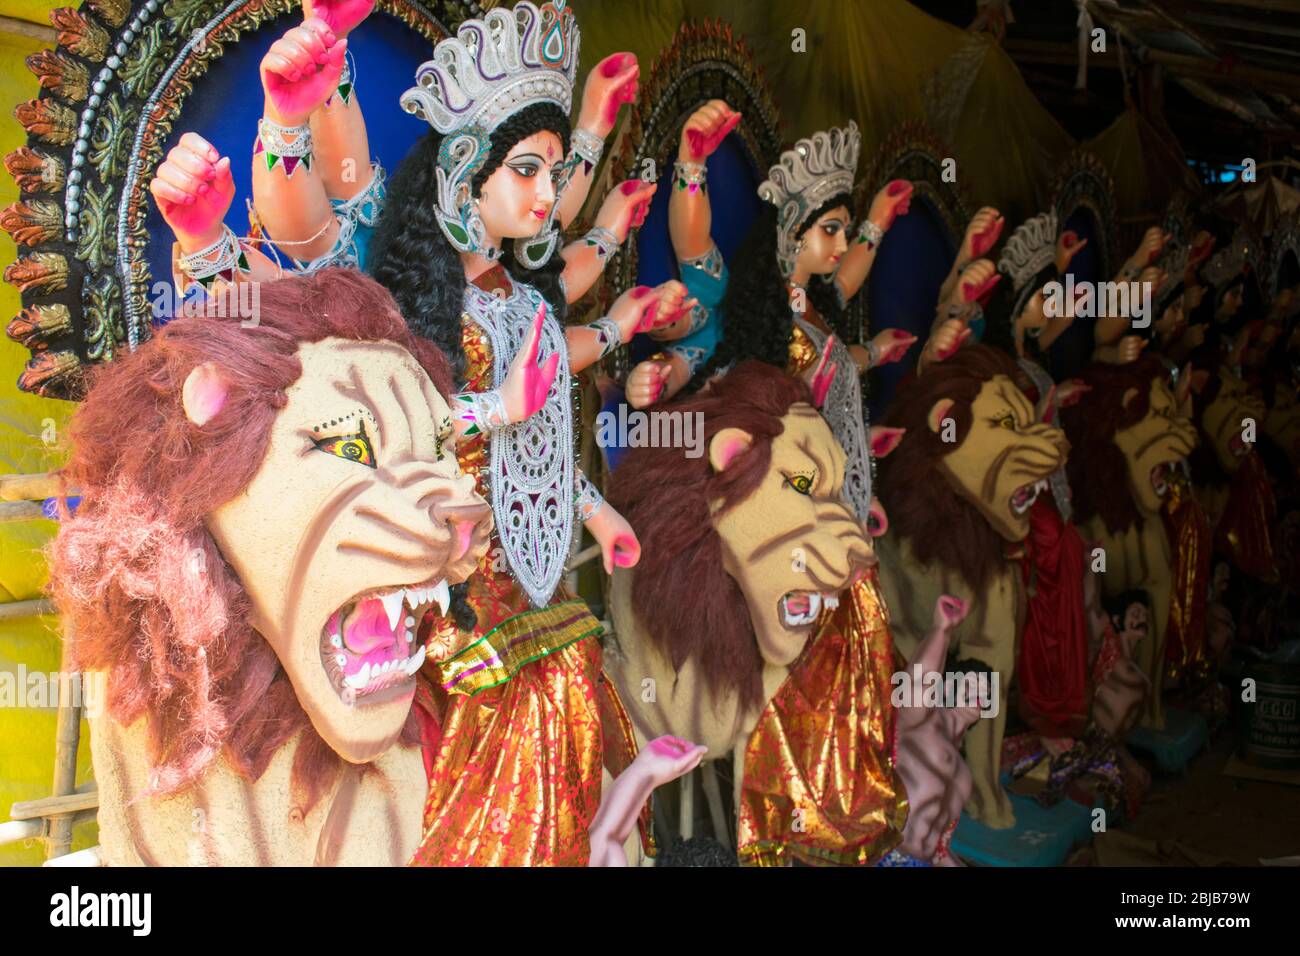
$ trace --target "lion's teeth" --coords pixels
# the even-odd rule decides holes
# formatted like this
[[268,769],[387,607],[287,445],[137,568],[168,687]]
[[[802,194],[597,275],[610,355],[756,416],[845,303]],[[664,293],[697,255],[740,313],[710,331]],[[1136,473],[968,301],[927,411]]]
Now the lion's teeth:
[[444,578],[432,590],[431,595],[431,599],[437,602],[441,615],[446,616],[450,601],[449,586]]
[[367,661],[357,673],[345,677],[344,680],[345,685],[354,689],[359,689],[363,688],[370,682],[371,676],[371,664]]
[[414,611],[421,603],[420,595],[417,589],[405,588],[403,592],[407,606]]
[[391,633],[396,631],[403,612],[403,603],[405,591],[401,588],[380,597],[388,619],[389,626]]
[[406,676],[410,676],[416,673],[423,664],[426,654],[425,646],[422,646],[403,663],[402,670]]

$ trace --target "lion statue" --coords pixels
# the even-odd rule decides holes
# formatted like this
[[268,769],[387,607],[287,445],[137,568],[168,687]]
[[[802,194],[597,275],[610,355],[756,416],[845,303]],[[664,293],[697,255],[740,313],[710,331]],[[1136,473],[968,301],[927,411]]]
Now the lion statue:
[[357,272],[333,271],[261,285],[257,324],[188,316],[169,323],[147,344],[99,370],[71,425],[71,457],[63,475],[84,497],[51,546],[51,587],[70,630],[70,652],[77,668],[105,674],[107,712],[90,723],[102,854],[108,864],[205,865],[405,864],[419,841],[427,782],[412,701],[425,651],[416,639],[425,617],[448,613],[449,586],[465,580],[487,547],[491,512],[456,463],[448,402],[450,370],[443,353],[412,336],[386,291]]
[[[608,495],[635,528],[645,550],[637,568],[614,573],[610,606],[618,646],[607,649],[604,666],[625,702],[639,742],[666,732],[706,744],[709,759],[733,759],[739,856],[747,864],[807,863],[857,865],[876,862],[895,846],[917,858],[934,859],[970,785],[956,746],[974,712],[910,710],[894,713],[889,685],[894,663],[888,618],[875,586],[875,561],[869,536],[842,496],[845,457],[803,383],[764,363],[746,361],[693,397],[666,407],[675,414],[699,416],[707,453],[694,460],[671,448],[634,448],[615,471]],[[946,652],[947,631],[965,612],[959,601],[934,605],[933,640],[921,665],[933,671]],[[896,731],[898,756],[890,757]]]
[[997,678],[988,710],[966,737],[966,758],[974,779],[967,813],[992,828],[1013,827],[1015,813],[998,780],[1008,689],[1014,670],[1026,599],[1015,548],[1029,533],[1029,510],[1070,448],[1061,430],[1037,421],[1033,405],[1015,384],[1018,368],[1003,352],[980,345],[966,347],[912,379],[894,396],[883,424],[907,429],[900,446],[881,466],[879,495],[890,517],[891,531],[878,542],[882,586],[893,617],[893,632],[899,648],[910,653],[925,637],[935,602],[944,593],[958,596],[971,611],[955,632],[959,658]]
[[1128,364],[1095,364],[1080,375],[1090,389],[1075,406],[1062,410],[1062,422],[1074,452],[1067,467],[1074,503],[1074,517],[1087,538],[1101,546],[1106,561],[1100,579],[1103,596],[1112,598],[1129,591],[1144,591],[1151,599],[1147,637],[1137,645],[1138,661],[1151,689],[1144,704],[1143,723],[1153,727],[1163,727],[1162,687],[1166,665],[1166,637],[1174,588],[1174,559],[1163,515],[1165,499],[1182,476],[1185,461],[1196,445],[1196,430],[1184,413],[1190,380],[1184,377],[1176,395],[1164,364],[1152,355]]

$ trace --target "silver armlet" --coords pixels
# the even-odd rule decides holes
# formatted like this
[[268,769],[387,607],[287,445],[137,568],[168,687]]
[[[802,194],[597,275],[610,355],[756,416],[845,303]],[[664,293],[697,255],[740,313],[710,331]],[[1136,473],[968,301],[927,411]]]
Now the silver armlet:
[[575,474],[575,512],[579,520],[585,522],[591,519],[604,504],[604,498],[582,471],[578,470]]
[[453,396],[452,405],[456,417],[468,425],[463,434],[468,437],[497,430],[510,424],[504,401],[498,390],[483,392],[463,392]]

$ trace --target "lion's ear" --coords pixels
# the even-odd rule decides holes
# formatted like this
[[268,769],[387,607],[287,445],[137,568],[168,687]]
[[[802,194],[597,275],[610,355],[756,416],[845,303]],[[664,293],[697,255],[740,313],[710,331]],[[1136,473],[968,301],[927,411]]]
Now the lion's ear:
[[874,425],[870,427],[869,438],[871,449],[871,454],[876,458],[882,458],[890,454],[900,443],[907,429]]
[[735,427],[722,429],[710,440],[709,451],[710,464],[716,472],[725,471],[740,455],[749,450],[753,443],[753,435],[743,430]]
[[214,363],[207,362],[194,367],[186,378],[182,390],[182,401],[187,418],[196,425],[203,426],[222,410],[228,396],[227,384]]
[[945,398],[938,401],[931,407],[927,417],[927,422],[932,432],[939,433],[942,427],[942,423],[947,419],[951,410],[955,403],[952,399]]
[[1132,401],[1136,399],[1140,393],[1136,387],[1132,387],[1126,390],[1122,398],[1122,408],[1128,408]]

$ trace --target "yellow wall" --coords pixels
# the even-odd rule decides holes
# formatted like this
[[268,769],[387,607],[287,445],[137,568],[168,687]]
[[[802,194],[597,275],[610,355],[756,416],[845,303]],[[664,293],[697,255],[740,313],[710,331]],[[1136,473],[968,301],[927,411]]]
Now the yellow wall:
[[[51,443],[57,440],[71,407],[68,403],[38,399],[20,392],[14,384],[29,354],[22,347],[0,334],[0,473],[35,473],[59,466]],[[49,796],[53,771],[55,711],[0,706],[0,821],[8,820],[11,803]],[[47,573],[40,551],[54,530],[54,522],[0,523],[0,603],[41,597]],[[12,117],[12,104],[37,96],[38,85],[23,63],[26,56],[44,46],[39,41],[0,31],[0,155],[26,144],[26,133]],[[20,662],[29,673],[56,671],[61,660],[56,618],[0,621],[0,672],[16,673]],[[0,0],[0,14],[32,21],[57,4],[39,0]],[[37,864],[44,858],[41,844],[0,846],[0,864]],[[21,308],[17,289],[0,282],[0,323],[6,323]],[[10,177],[0,169],[0,209],[18,198],[17,188]],[[0,265],[15,259],[15,248],[7,233],[0,233]],[[74,849],[95,843],[93,823],[78,828]],[[78,781],[90,778],[89,747],[83,745],[79,757]]]

